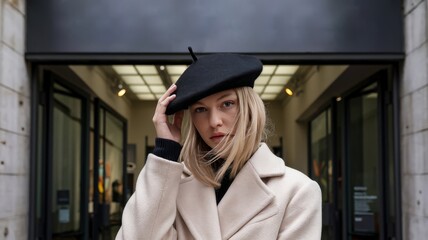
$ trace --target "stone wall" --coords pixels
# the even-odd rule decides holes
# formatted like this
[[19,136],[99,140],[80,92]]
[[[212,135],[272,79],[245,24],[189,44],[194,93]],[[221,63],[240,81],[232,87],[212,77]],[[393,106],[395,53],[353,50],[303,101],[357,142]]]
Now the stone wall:
[[0,33],[0,239],[27,239],[28,231],[29,168],[30,134],[30,81],[26,63],[24,59],[25,44],[25,0],[0,0],[0,24],[1,28]]
[[401,155],[402,189],[403,239],[415,240],[418,239],[425,239],[428,234],[428,83],[427,74],[428,70],[427,65],[428,50],[427,37],[427,0],[403,0],[405,31],[405,50],[406,58],[403,66],[400,84],[401,118]]

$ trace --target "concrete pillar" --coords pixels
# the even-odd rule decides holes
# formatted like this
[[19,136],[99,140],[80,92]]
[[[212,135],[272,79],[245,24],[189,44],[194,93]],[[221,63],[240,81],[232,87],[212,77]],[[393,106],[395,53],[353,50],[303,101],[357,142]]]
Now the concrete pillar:
[[403,0],[404,7],[405,45],[405,52],[406,56],[400,81],[401,123],[401,167],[402,189],[403,239],[415,240],[418,239],[425,239],[428,235],[428,77],[428,67],[427,20],[427,0]]
[[24,59],[25,41],[25,0],[0,0],[0,116],[0,239],[28,239],[29,176],[30,126],[30,82],[26,64]]

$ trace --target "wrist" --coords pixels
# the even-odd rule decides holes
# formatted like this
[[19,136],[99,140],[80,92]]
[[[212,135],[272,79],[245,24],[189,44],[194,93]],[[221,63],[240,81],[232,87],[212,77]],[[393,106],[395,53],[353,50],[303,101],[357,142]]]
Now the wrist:
[[155,155],[172,161],[176,161],[177,163],[181,150],[182,147],[178,141],[172,140],[170,139],[157,137],[155,141],[155,147],[153,151],[153,155],[154,153]]

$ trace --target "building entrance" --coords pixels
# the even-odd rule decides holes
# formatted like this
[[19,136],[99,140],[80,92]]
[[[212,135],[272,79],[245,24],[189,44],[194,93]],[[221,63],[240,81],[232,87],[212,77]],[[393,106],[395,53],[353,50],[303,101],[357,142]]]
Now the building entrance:
[[363,85],[346,96],[334,100],[328,108],[316,116],[310,123],[310,175],[320,184],[323,194],[323,239],[394,239],[397,235],[395,227],[397,223],[396,206],[396,178],[394,178],[396,171],[395,157],[392,153],[393,145],[392,137],[393,133],[392,82],[387,70],[382,70],[365,80]]
[[[287,96],[281,92],[274,100],[265,99],[272,122],[276,127],[274,134],[281,140],[277,144],[272,137],[268,145],[285,147],[286,164],[292,167],[299,166],[298,158],[309,159],[306,172],[321,185],[323,200],[323,239],[386,239],[398,236],[397,229],[399,214],[397,181],[397,155],[392,152],[393,138],[392,66],[371,66],[367,69],[357,66],[300,66],[292,77],[285,74],[285,65],[266,65],[260,82],[265,85],[256,84],[255,89],[263,97],[271,96],[274,89],[292,88],[295,94]],[[155,73],[141,73],[153,69],[160,72],[161,66],[138,65],[129,68],[123,65],[68,67],[79,77],[91,76],[86,83],[98,83],[102,80],[94,77],[104,69],[116,69],[128,91],[129,97],[134,97],[130,108],[133,114],[128,116],[119,114],[120,109],[112,105],[108,98],[99,99],[91,87],[86,88],[68,72],[64,73],[57,69],[54,74],[46,71],[38,77],[37,142],[37,163],[34,169],[35,189],[34,217],[31,225],[39,239],[113,239],[121,225],[122,210],[133,189],[134,177],[127,178],[127,141],[140,148],[139,158],[144,160],[154,139],[151,117],[157,102],[153,100],[136,99],[139,97],[155,97],[164,82],[155,82]],[[311,91],[311,85],[331,81],[318,99],[305,106],[307,98],[314,95]],[[162,71],[169,73],[171,82],[180,74],[172,74],[185,67],[176,65],[167,66]],[[287,120],[299,115],[299,125],[306,130],[293,134],[297,120]],[[299,142],[297,150],[299,156],[293,154],[293,148],[287,148],[289,142]],[[111,79],[107,77],[105,88],[110,91]],[[295,103],[302,104],[295,108],[302,111],[292,112]],[[280,81],[286,81],[285,85],[278,86]],[[349,83],[351,76],[359,76]],[[141,80],[146,86],[136,84]],[[128,120],[132,131],[128,132]],[[283,74],[274,75],[281,69]],[[335,98],[331,98],[330,92],[334,93]],[[139,173],[142,165],[134,173]],[[341,79],[348,81],[345,85]]]

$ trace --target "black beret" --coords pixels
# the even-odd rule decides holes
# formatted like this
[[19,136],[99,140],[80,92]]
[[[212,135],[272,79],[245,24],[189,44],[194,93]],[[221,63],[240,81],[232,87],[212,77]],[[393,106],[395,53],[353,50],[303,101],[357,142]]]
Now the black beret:
[[202,56],[196,59],[191,51],[194,61],[184,72],[176,82],[177,88],[175,93],[176,97],[168,106],[165,113],[169,115],[184,109],[188,108],[188,106],[205,97],[221,91],[239,87],[253,87],[256,79],[261,73],[263,66],[260,60],[255,57],[246,55],[230,54],[215,54]]

